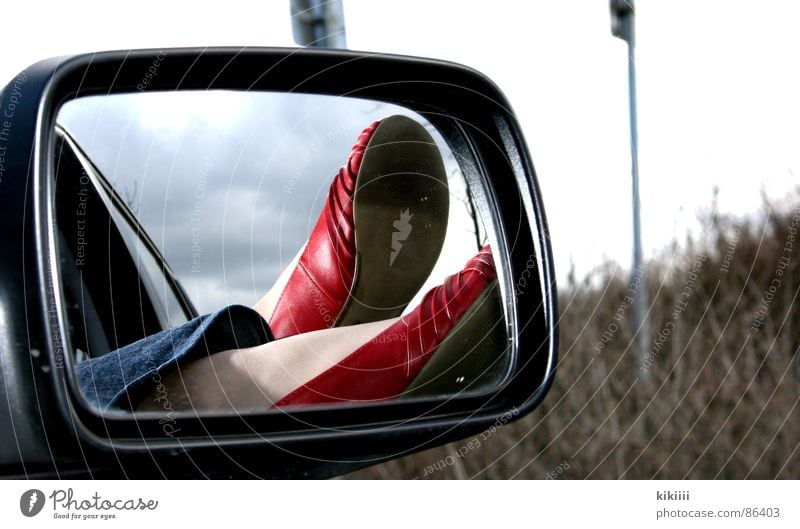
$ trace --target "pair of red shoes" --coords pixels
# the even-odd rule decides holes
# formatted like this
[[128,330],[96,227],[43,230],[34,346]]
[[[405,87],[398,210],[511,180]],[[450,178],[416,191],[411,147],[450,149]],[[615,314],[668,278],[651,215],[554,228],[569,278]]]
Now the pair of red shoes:
[[[393,116],[372,124],[361,133],[344,167],[340,169],[329,190],[326,203],[306,245],[279,298],[269,324],[276,339],[327,328],[378,321],[399,316],[427,278],[439,256],[446,231],[449,202],[447,178],[439,150],[431,136],[420,124],[404,116]],[[278,401],[278,406],[361,400],[381,400],[395,397],[405,392],[435,353],[464,345],[452,343],[457,329],[496,282],[491,253],[487,246],[468,262],[464,269],[427,293],[418,307],[341,361]]]

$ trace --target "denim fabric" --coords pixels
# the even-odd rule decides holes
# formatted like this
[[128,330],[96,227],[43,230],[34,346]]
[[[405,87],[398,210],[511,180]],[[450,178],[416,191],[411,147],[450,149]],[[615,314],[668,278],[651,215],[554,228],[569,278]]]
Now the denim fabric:
[[273,340],[269,326],[255,310],[239,305],[232,305],[214,313],[198,317],[179,326],[159,332],[104,355],[85,361],[77,365],[77,376],[80,387],[89,401],[102,409],[135,409],[139,402],[155,390],[158,382],[167,372],[186,362],[226,350],[256,346]]

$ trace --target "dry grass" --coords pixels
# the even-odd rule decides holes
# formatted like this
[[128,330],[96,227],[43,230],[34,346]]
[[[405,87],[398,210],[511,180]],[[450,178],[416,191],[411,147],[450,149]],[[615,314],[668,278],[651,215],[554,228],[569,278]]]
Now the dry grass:
[[[356,478],[630,478],[800,478],[800,311],[796,310],[800,288],[800,229],[790,249],[793,215],[800,215],[800,193],[791,202],[774,209],[766,204],[762,215],[739,219],[710,212],[704,217],[705,239],[701,242],[689,240],[648,264],[647,290],[651,301],[650,318],[653,338],[673,320],[669,336],[653,355],[653,368],[646,377],[639,368],[640,356],[633,343],[624,301],[630,280],[620,267],[606,264],[579,284],[573,281],[560,291],[560,361],[554,385],[541,407],[527,417],[502,427],[466,450],[467,440],[385,463],[350,475]],[[694,282],[689,284],[692,265],[698,255],[706,256]],[[602,347],[598,347],[611,323],[619,326]],[[767,307],[762,300],[772,284],[775,290]],[[681,301],[686,307],[672,318]],[[615,320],[618,309],[626,316]],[[689,296],[680,297],[688,285]]]

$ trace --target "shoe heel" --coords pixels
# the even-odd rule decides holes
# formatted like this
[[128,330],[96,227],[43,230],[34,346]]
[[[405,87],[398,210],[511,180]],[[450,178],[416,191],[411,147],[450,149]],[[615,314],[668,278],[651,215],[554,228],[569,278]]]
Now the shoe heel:
[[508,368],[510,357],[508,353],[509,344],[498,285],[496,279],[476,300],[457,325],[443,341],[423,368],[402,394],[401,398],[435,395],[456,394],[466,391],[484,389],[500,383]]

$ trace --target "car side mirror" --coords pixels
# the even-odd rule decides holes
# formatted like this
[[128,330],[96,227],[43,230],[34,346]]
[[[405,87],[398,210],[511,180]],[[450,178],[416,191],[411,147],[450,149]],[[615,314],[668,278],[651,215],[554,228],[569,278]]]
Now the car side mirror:
[[[6,262],[0,269],[1,283],[20,286],[0,296],[3,390],[16,404],[14,414],[0,415],[3,432],[22,432],[21,440],[0,443],[0,467],[125,476],[330,476],[462,438],[527,414],[543,400],[555,373],[557,342],[555,282],[544,207],[527,147],[510,105],[490,79],[464,66],[427,59],[330,50],[223,48],[105,52],[44,61],[31,66],[3,89],[1,205]],[[176,331],[214,311],[220,331],[197,327],[192,357],[151,360],[141,351],[158,336],[173,355],[190,336]],[[125,380],[128,362],[141,364],[136,385]]]

